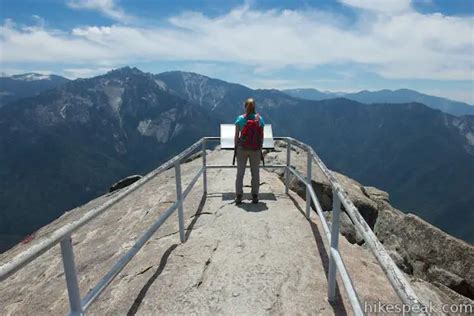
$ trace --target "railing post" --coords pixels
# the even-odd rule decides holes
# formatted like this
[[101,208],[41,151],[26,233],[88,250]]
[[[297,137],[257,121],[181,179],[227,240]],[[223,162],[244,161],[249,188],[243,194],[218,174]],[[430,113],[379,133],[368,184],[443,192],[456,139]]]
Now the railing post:
[[178,211],[179,231],[180,239],[182,243],[185,242],[184,216],[183,207],[183,199],[182,194],[181,177],[180,166],[180,162],[179,160],[175,162],[175,168],[176,190],[176,197],[178,204]]
[[[332,214],[331,237],[331,250],[333,249],[338,252],[339,226],[340,222],[340,216],[341,202],[335,189],[333,189],[333,207]],[[330,258],[328,278],[328,299],[330,302],[334,302],[336,297],[335,293],[336,285],[336,275],[337,269],[336,265],[335,260],[331,253]]]
[[312,156],[311,152],[307,149],[307,174],[306,179],[307,183],[306,188],[306,216],[309,220],[310,216],[311,204],[310,190],[310,186],[312,186]]
[[78,284],[76,271],[75,267],[74,256],[71,237],[68,236],[61,240],[60,245],[65,276],[68,292],[70,307],[70,315],[82,315],[83,313],[81,302],[80,292]]
[[206,139],[204,139],[202,145],[202,156],[203,174],[203,192],[205,196],[207,193],[207,169],[206,144]]
[[289,169],[291,165],[291,144],[289,140],[287,140],[287,149],[285,175],[285,193],[287,194],[289,193],[290,171]]

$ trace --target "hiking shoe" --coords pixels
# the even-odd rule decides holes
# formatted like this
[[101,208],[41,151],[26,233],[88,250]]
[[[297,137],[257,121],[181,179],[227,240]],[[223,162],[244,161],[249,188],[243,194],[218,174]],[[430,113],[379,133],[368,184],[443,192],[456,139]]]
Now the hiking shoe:
[[252,197],[252,203],[257,204],[258,202],[258,195],[254,194]]
[[240,194],[241,195],[237,195],[235,200],[235,204],[238,205],[242,203],[242,195]]

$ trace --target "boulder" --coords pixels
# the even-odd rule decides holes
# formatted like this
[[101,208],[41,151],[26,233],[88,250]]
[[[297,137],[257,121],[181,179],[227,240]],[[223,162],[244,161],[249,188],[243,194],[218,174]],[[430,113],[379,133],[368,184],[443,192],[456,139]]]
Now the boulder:
[[364,194],[369,198],[374,201],[379,202],[384,202],[389,203],[389,194],[386,192],[371,186],[362,186],[361,189]]
[[332,172],[341,186],[342,186],[353,203],[357,208],[369,226],[373,229],[377,219],[378,215],[378,207],[377,203],[368,197],[364,194],[362,185],[356,181],[336,172]]
[[[460,240],[449,235],[418,217],[411,214],[405,214],[387,205],[380,212],[375,228],[375,233],[386,249],[399,254],[404,260],[395,260],[400,268],[407,272],[432,283],[440,283],[453,291],[474,300],[474,247]],[[403,266],[397,262],[404,262]]]
[[352,244],[356,244],[361,245],[365,242],[362,236],[355,228],[352,221],[346,212],[341,212],[340,225],[340,233]]
[[109,188],[109,193],[119,190],[128,186],[141,179],[143,177],[140,175],[131,175],[133,176],[129,176],[120,180],[114,184]]

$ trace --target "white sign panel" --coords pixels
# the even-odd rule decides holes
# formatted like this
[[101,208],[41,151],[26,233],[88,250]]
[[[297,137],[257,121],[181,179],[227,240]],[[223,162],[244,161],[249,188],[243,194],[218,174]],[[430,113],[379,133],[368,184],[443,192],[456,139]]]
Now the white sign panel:
[[[234,145],[235,125],[233,124],[220,124],[220,135],[221,149],[234,149]],[[264,127],[264,136],[263,149],[274,149],[274,142],[272,128],[271,124],[266,124]]]

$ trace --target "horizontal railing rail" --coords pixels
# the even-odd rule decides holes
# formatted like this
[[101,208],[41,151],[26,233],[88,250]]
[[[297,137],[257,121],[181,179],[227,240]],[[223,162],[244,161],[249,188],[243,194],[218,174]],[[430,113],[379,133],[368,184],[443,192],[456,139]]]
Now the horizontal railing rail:
[[[70,305],[70,315],[82,315],[138,252],[168,218],[178,209],[178,215],[179,233],[181,242],[185,242],[183,203],[200,177],[203,176],[203,192],[207,194],[207,169],[237,168],[232,165],[207,165],[206,143],[212,141],[219,141],[220,137],[204,137],[133,184],[112,195],[105,203],[92,209],[79,219],[65,225],[53,232],[48,236],[0,266],[0,281],[4,280],[59,243],[60,244]],[[290,174],[298,178],[306,187],[306,218],[310,217],[311,201],[322,224],[325,236],[330,245],[330,263],[328,277],[328,301],[335,301],[336,271],[340,274],[343,284],[355,315],[364,315],[361,304],[351,279],[338,249],[339,227],[340,210],[342,205],[382,267],[390,282],[403,303],[411,305],[420,304],[411,287],[342,188],[329,170],[310,146],[289,137],[275,137],[275,140],[284,140],[287,144],[287,158],[286,165],[272,165],[260,166],[266,168],[285,168],[285,189],[288,194]],[[163,172],[174,167],[175,171],[176,191],[176,201],[162,213],[154,223],[146,230],[129,250],[125,252],[113,266],[81,300],[75,265],[71,235],[111,207]],[[323,210],[313,189],[311,175],[313,161],[317,164],[329,181],[333,191],[333,212],[331,227],[327,222]],[[180,165],[198,149],[201,149],[202,165],[184,190],[182,190]],[[305,177],[291,165],[291,145],[293,145],[307,152],[307,168]]]

